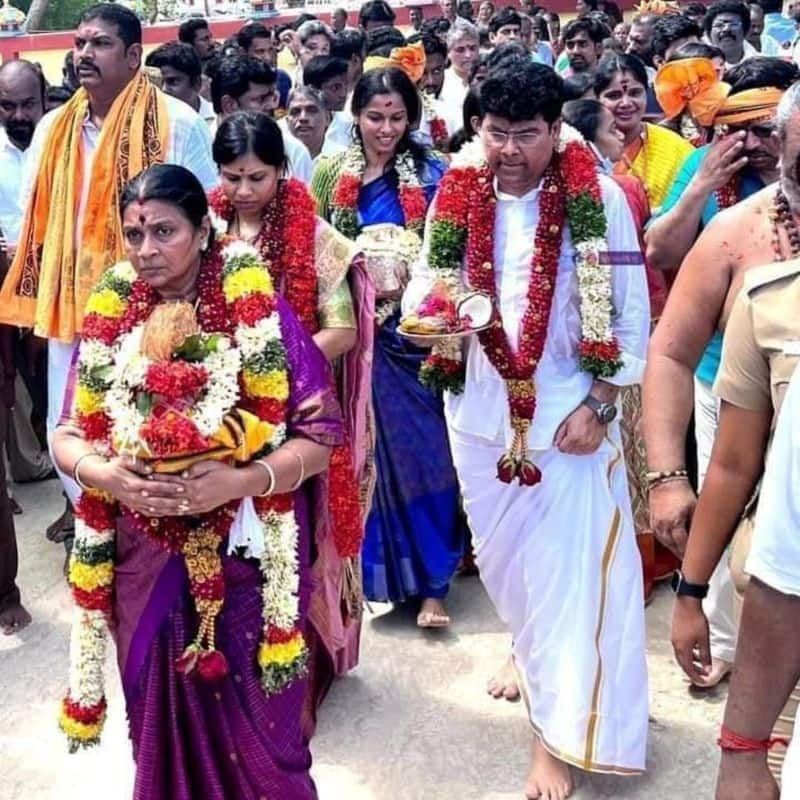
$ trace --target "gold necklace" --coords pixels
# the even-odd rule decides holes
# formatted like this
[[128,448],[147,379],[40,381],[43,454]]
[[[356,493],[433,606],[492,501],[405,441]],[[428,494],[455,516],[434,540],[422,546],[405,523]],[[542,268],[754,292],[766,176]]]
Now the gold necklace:
[[252,236],[246,236],[242,234],[240,221],[238,213],[236,213],[234,219],[234,235],[251,245],[254,245],[260,234],[260,229]]

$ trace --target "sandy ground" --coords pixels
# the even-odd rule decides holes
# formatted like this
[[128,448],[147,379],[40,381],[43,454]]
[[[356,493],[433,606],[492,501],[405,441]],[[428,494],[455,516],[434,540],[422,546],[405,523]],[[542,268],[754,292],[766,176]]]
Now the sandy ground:
[[[314,773],[322,800],[508,800],[521,798],[530,737],[522,705],[492,700],[484,691],[487,677],[502,661],[510,643],[477,578],[456,579],[448,604],[455,623],[450,631],[419,633],[407,611],[378,604],[366,613],[360,667],[334,687],[322,710],[319,728],[313,743]],[[21,560],[20,581],[25,603],[35,620],[19,635],[0,638],[0,800],[124,800],[129,797],[133,771],[116,673],[109,669],[110,717],[101,748],[70,757],[55,724],[57,705],[65,681],[70,600],[62,575],[63,549],[44,540],[44,529],[60,511],[61,497],[56,481],[20,487],[16,494],[26,513],[16,518]],[[668,640],[670,593],[662,586],[648,611],[651,712],[648,773],[636,778],[584,776],[577,800],[608,798],[691,800],[712,797],[717,760],[715,737],[724,702],[724,690],[702,697],[691,696],[671,658]]]

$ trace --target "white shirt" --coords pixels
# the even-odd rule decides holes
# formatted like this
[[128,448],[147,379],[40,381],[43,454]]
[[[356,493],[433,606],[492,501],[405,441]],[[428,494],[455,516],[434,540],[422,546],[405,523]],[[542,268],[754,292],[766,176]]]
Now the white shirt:
[[[168,120],[168,143],[165,163],[180,165],[192,171],[206,190],[211,189],[218,184],[218,175],[211,154],[211,139],[207,125],[189,105],[169,95],[165,95]],[[22,195],[26,207],[35,181],[48,133],[63,108],[57,108],[45,115],[37,127],[29,152]],[[82,128],[81,144],[84,148],[83,159],[82,193],[77,220],[77,232],[81,230],[83,217],[91,186],[91,170],[101,131],[87,116]],[[112,209],[113,213],[118,213],[118,209]]]
[[22,151],[10,140],[4,128],[0,128],[0,227],[9,245],[16,245],[20,236],[24,213],[21,201],[21,190],[25,168],[29,157],[30,149]]
[[751,549],[746,564],[746,571],[782,594],[800,595],[800,496],[797,492],[800,479],[800,375],[795,370],[782,405],[762,482]]
[[[577,355],[580,332],[579,298],[574,265],[575,252],[567,226],[564,232],[545,348],[535,375],[537,407],[528,442],[532,449],[545,450],[550,448],[559,425],[586,397],[592,385],[592,377],[580,368]],[[621,386],[639,383],[643,375],[650,319],[648,290],[635,227],[623,191],[610,179],[602,174],[599,178],[608,221],[607,241],[612,264],[613,296],[613,327],[622,351],[623,368],[606,382]],[[494,253],[499,303],[505,329],[516,352],[519,327],[526,308],[535,233],[539,217],[539,186],[519,198],[497,192]],[[467,338],[465,390],[461,395],[445,395],[445,410],[448,423],[454,430],[508,445],[513,438],[504,381],[489,361],[475,336]],[[403,304],[406,312],[416,306],[429,285],[430,273],[426,270],[429,239],[426,235],[420,262],[416,267]],[[640,262],[626,265],[625,260]]]
[[331,155],[348,148],[353,142],[353,118],[351,113],[347,110],[333,112],[331,122],[327,130],[321,153],[323,155]]
[[[725,67],[727,69],[745,60],[762,55],[752,44],[745,39],[743,42],[743,55],[739,62],[726,62]],[[708,36],[704,36],[703,41],[707,44],[713,44]]]
[[198,110],[198,114],[206,123],[209,128],[216,124],[216,114],[214,110],[213,105],[209,100],[201,96],[200,99],[200,106]]
[[451,67],[446,70],[443,85],[438,98],[441,111],[440,116],[445,119],[450,132],[451,125],[455,126],[453,133],[463,126],[463,104],[469,89]]
[[[447,105],[439,98],[429,97],[429,100],[437,117],[445,123],[448,137],[452,136],[460,130],[463,126],[463,101],[461,108],[456,115],[455,108]],[[429,146],[433,146],[433,139],[431,133],[431,119],[424,104],[423,103],[421,118],[418,130],[423,137],[424,143]]]

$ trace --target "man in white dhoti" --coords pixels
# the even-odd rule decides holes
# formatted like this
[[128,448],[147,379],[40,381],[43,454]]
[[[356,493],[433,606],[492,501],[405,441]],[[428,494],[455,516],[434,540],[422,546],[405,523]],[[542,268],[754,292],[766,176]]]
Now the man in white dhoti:
[[[767,752],[773,745],[786,746],[771,738],[773,727],[800,675],[800,639],[797,635],[797,620],[800,613],[800,503],[797,491],[800,474],[800,375],[795,371],[782,405],[762,484],[751,549],[746,564],[746,571],[751,577],[745,594],[735,662],[720,741],[723,750],[716,796],[717,800],[737,800],[741,798],[776,800],[779,796],[778,786],[767,765]],[[783,768],[780,797],[789,800],[800,797],[800,734],[796,726]]]
[[438,345],[422,372],[427,383],[447,386],[446,413],[454,459],[472,532],[481,579],[513,638],[513,658],[534,733],[532,766],[526,782],[527,797],[560,800],[572,794],[571,765],[590,771],[625,774],[644,770],[648,709],[641,565],[634,534],[615,403],[619,387],[641,380],[649,321],[648,295],[636,232],[622,192],[598,170],[587,148],[561,125],[561,79],[547,66],[520,61],[490,74],[481,89],[480,147],[458,160],[442,182],[427,227],[422,258],[404,299],[405,312],[437,328],[436,306],[428,301],[446,286],[458,295],[459,285],[491,296],[495,325],[466,340],[462,389],[459,394],[457,358]]

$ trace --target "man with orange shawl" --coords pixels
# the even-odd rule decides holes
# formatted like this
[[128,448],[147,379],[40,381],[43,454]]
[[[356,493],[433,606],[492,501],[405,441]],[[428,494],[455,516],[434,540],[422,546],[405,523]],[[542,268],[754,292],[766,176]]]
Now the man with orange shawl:
[[[44,117],[36,130],[22,190],[26,210],[15,259],[0,292],[0,322],[34,329],[34,334],[49,339],[48,392],[48,430],[51,434],[61,413],[67,374],[81,329],[86,301],[104,270],[124,257],[123,237],[118,210],[120,193],[130,179],[153,163],[175,163],[191,169],[207,189],[217,182],[208,131],[202,119],[185,104],[162,93],[147,80],[141,70],[142,48],[141,24],[135,14],[121,5],[104,3],[90,7],[82,17],[75,34],[73,57],[81,87],[67,104]],[[79,488],[62,474],[62,480],[72,500],[78,496]]]
[[[696,499],[685,469],[685,441],[694,398],[695,430],[697,440],[698,482],[702,487],[716,433],[719,401],[711,391],[721,359],[722,330],[745,269],[773,261],[768,213],[772,200],[771,189],[761,187],[777,179],[780,143],[775,126],[775,113],[782,94],[796,78],[796,67],[773,58],[753,58],[729,70],[730,91],[712,115],[717,134],[713,143],[697,150],[685,161],[659,217],[646,232],[647,258],[652,266],[663,269],[682,267],[651,343],[643,388],[644,429],[650,474],[650,514],[656,538],[682,558]],[[717,684],[730,670],[734,656],[737,628],[733,614],[733,588],[725,559],[711,578],[705,609],[711,631],[712,670],[697,682],[707,687]]]

